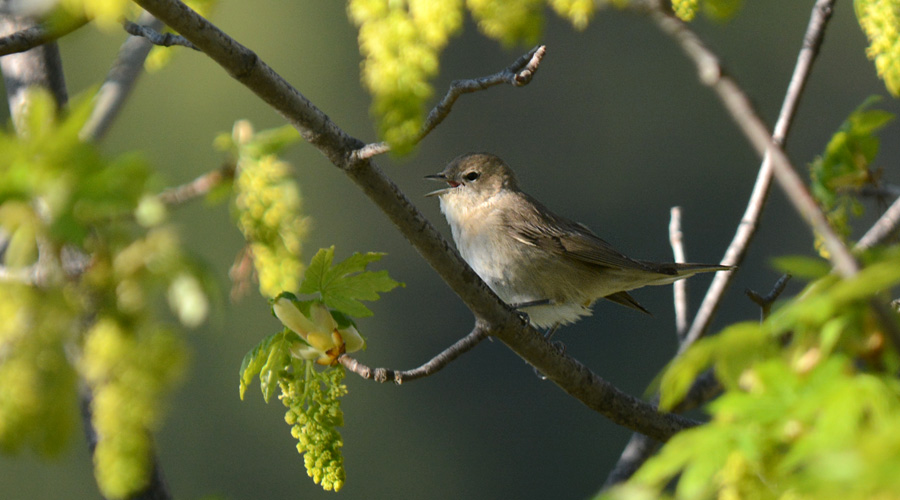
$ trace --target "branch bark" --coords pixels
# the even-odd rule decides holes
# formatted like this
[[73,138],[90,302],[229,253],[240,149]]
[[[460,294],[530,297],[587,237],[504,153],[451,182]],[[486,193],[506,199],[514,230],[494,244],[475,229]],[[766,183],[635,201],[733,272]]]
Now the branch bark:
[[[131,36],[123,44],[113,65],[95,98],[96,103],[88,120],[81,131],[82,139],[99,140],[103,138],[120,111],[142,71],[144,63],[152,47],[151,43],[142,37]],[[138,21],[139,24],[151,29],[159,30],[163,27],[162,23],[146,13],[142,13]]]
[[370,158],[360,158],[352,153],[364,146],[363,142],[348,135],[256,55],[177,0],[135,0],[138,4],[193,43],[235,78],[276,110],[337,167],[346,173],[387,216],[425,259],[473,312],[486,329],[569,394],[619,424],[646,433],[659,440],[666,440],[681,429],[695,425],[694,421],[679,416],[659,413],[653,406],[620,391],[572,358],[562,355],[496,297],[397,187]]
[[0,56],[24,52],[52,42],[84,25],[89,21],[85,18],[71,18],[67,17],[57,22],[50,22],[37,24],[33,23],[14,32],[3,31],[7,33],[0,38]]
[[410,381],[429,376],[438,372],[459,356],[472,349],[488,336],[488,332],[483,324],[477,323],[474,329],[467,335],[419,367],[410,370],[398,371],[386,368],[371,368],[361,363],[348,355],[344,355],[339,358],[339,362],[347,369],[366,379],[372,379],[380,383],[391,381],[398,385]]
[[[817,0],[813,8],[802,43],[771,140],[774,144],[783,145],[786,140],[802,94],[824,38],[825,30],[832,13],[835,0]],[[722,265],[737,265],[742,262],[758,228],[759,220],[769,195],[773,173],[773,157],[766,151],[746,208],[735,234],[721,261]],[[733,281],[736,271],[724,271],[716,274],[688,330],[681,340],[676,358],[705,335],[727,289]],[[626,480],[659,448],[646,435],[634,433],[616,465],[606,479],[603,488],[607,488]],[[675,34],[679,29],[688,30],[683,24],[668,13],[661,12],[658,3],[656,8],[646,11],[656,17],[658,25],[673,36],[680,36],[697,46],[686,50],[695,61],[702,76],[704,65],[718,66],[717,58],[704,48],[695,35]],[[711,396],[718,391],[696,391],[690,393]],[[722,69],[711,70],[712,75],[722,77]],[[738,86],[729,78],[730,88]],[[714,80],[705,83],[715,85]],[[745,97],[743,103],[750,105]],[[762,125],[757,118],[757,127]],[[706,378],[715,378],[710,373]],[[695,385],[702,384],[699,378]]]

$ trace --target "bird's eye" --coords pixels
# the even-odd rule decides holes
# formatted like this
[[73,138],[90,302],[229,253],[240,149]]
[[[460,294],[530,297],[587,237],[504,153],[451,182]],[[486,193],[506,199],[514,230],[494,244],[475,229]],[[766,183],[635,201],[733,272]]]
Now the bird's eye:
[[474,181],[479,178],[480,174],[475,171],[473,171],[468,173],[463,177],[469,181]]

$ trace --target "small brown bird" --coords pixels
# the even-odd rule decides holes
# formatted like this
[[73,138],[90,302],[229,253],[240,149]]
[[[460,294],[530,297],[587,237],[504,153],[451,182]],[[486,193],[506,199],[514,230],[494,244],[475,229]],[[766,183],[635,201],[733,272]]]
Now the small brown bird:
[[441,209],[451,227],[453,238],[462,257],[494,292],[508,304],[528,314],[531,323],[536,327],[551,328],[576,321],[582,316],[591,314],[591,306],[598,299],[602,298],[648,313],[627,291],[649,285],[665,285],[698,273],[731,270],[729,266],[702,264],[649,262],[632,259],[617,251],[583,225],[555,214],[534,198],[520,190],[513,171],[502,159],[489,153],[465,154],[451,161],[441,173],[426,177],[446,182],[449,187],[432,192],[426,196],[439,196]]

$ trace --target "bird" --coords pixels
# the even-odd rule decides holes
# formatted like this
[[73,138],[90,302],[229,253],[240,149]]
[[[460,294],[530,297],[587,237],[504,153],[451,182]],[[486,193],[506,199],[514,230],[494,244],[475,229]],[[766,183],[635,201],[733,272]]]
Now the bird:
[[572,323],[592,313],[592,305],[600,298],[649,314],[627,291],[650,285],[664,285],[701,273],[733,270],[733,266],[687,263],[662,263],[633,259],[618,251],[584,225],[554,213],[538,200],[522,191],[512,168],[498,156],[488,153],[469,153],[457,157],[448,163],[444,170],[425,178],[445,182],[447,187],[430,192],[426,196],[437,196],[460,255],[497,296],[512,308],[525,314],[534,327],[547,329],[547,338],[561,325]]

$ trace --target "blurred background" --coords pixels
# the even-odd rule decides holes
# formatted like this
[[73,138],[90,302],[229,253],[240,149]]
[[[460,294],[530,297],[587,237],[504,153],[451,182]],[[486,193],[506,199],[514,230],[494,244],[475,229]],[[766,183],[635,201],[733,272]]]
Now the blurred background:
[[[690,261],[718,263],[738,224],[760,162],[709,89],[699,84],[692,63],[646,19],[610,10],[600,12],[583,33],[549,13],[543,41],[549,49],[535,80],[523,89],[504,86],[460,98],[450,116],[408,158],[379,157],[379,164],[449,239],[437,201],[421,197],[436,186],[422,178],[460,153],[488,150],[503,157],[516,169],[523,187],[557,212],[584,223],[626,254],[640,259],[672,260],[667,234],[670,206],[682,206],[685,248]],[[402,386],[380,385],[348,373],[343,435],[347,483],[339,495],[343,499],[404,498],[586,498],[598,490],[631,434],[536,377],[531,368],[499,342],[485,342],[434,376]],[[193,352],[188,376],[171,400],[167,422],[157,435],[158,453],[176,498],[283,499],[332,497],[308,478],[278,401],[266,405],[253,385],[242,403],[238,397],[238,370],[243,355],[264,336],[281,328],[261,297],[252,295],[239,303],[220,302],[210,323],[187,335]],[[378,266],[406,284],[374,304],[375,316],[358,322],[370,345],[358,358],[366,364],[401,369],[416,367],[469,331],[473,316],[366,197],[311,146],[300,144],[289,152],[314,226],[305,247],[306,260],[320,247],[336,244],[338,259],[360,250],[389,253]],[[173,186],[220,166],[224,156],[211,147],[214,136],[246,118],[258,129],[281,125],[281,118],[202,54],[176,48],[179,54],[167,69],[142,77],[129,104],[102,146],[111,155],[139,149]],[[261,57],[350,134],[368,142],[376,140],[367,95],[360,85],[356,29],[348,22],[343,1],[224,1],[211,20]],[[598,303],[592,316],[557,333],[568,353],[623,390],[639,396],[676,349],[670,286],[637,291],[634,296],[654,314],[649,317],[610,303]],[[692,24],[750,95],[766,121],[774,123],[814,3],[756,0],[725,26],[700,19]],[[786,148],[797,167],[804,168],[823,148],[842,120],[870,94],[887,94],[864,53],[866,41],[847,1],[839,2]],[[769,264],[773,256],[812,253],[811,233],[776,189],[762,220],[762,227],[712,328],[759,317],[759,309],[742,294],[747,287],[767,294],[779,275]],[[61,458],[47,463],[31,455],[0,457],[0,499],[98,498],[85,441],[80,436]],[[191,250],[212,264],[225,298],[229,285],[226,273],[243,242],[225,206],[196,202],[171,214]],[[469,19],[463,34],[449,42],[435,86],[440,97],[452,79],[483,76],[504,68],[531,47],[505,48],[481,35]],[[71,95],[100,84],[125,35],[84,28],[60,41]],[[880,165],[888,182],[897,182],[897,125],[884,131]],[[688,281],[692,308],[698,304],[711,278],[701,276]],[[888,97],[879,105],[896,113],[899,105]],[[878,216],[872,203],[861,227]]]

